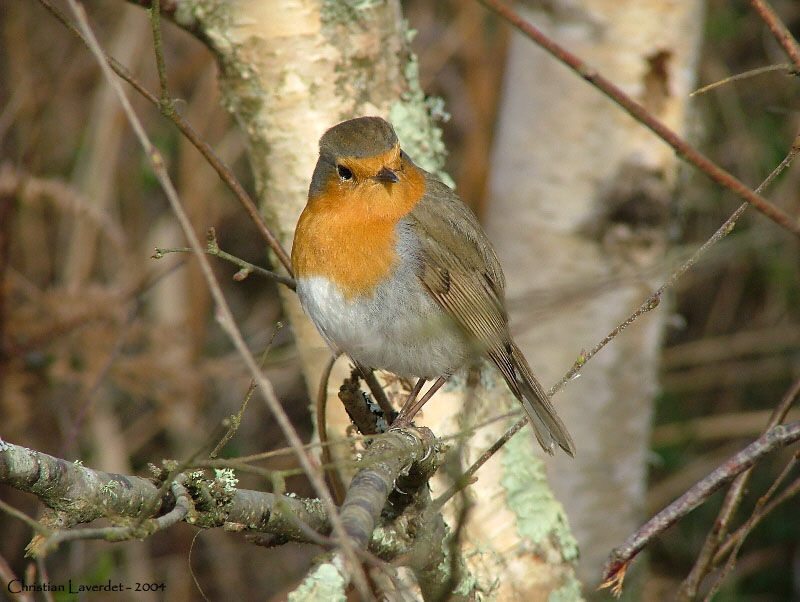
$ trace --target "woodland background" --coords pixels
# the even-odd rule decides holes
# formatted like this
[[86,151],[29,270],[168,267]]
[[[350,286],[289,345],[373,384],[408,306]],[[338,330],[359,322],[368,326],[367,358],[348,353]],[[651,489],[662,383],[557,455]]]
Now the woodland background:
[[[250,377],[215,322],[210,298],[191,257],[172,255],[160,261],[149,259],[154,247],[182,246],[181,235],[139,147],[87,49],[36,3],[11,0],[3,6],[0,63],[0,179],[19,169],[32,177],[19,197],[0,197],[0,436],[21,445],[118,472],[145,475],[148,462],[191,456],[217,432],[220,418],[237,411]],[[670,315],[660,370],[646,506],[649,516],[761,432],[770,410],[800,374],[800,250],[797,238],[750,211],[732,233],[681,279],[662,309]],[[461,194],[480,214],[485,211],[488,162],[510,29],[472,1],[403,2],[404,15],[418,34],[411,44],[419,58],[421,85],[428,94],[442,97],[450,120],[441,125],[449,153],[446,166]],[[320,548],[295,543],[265,550],[218,529],[200,532],[181,524],[139,543],[74,542],[45,561],[50,580],[127,578],[168,582],[170,599],[196,599],[187,562],[210,599],[280,598],[300,580]],[[707,154],[753,187],[783,159],[800,125],[797,79],[776,71],[723,86],[693,100],[694,140]],[[143,100],[128,94],[163,155],[198,232],[213,224],[223,249],[256,264],[264,264],[265,247],[256,230],[196,151]],[[312,437],[307,395],[289,327],[276,327],[283,317],[275,285],[254,276],[234,283],[235,268],[216,261],[214,267],[252,350],[270,349],[264,363],[278,395],[304,440]],[[242,136],[220,103],[213,60],[203,44],[166,23],[164,37],[172,95],[185,100],[179,108],[247,187],[252,185]],[[719,600],[800,600],[800,520],[794,499],[771,514],[750,536]],[[709,1],[698,80],[702,85],[755,67],[786,62],[776,42],[746,1]],[[719,493],[651,545],[645,599],[659,599],[686,575],[722,500]],[[86,4],[107,49],[151,89],[158,89],[149,24],[141,8],[99,2]],[[685,169],[671,216],[671,244],[689,249],[703,243],[740,201]],[[281,433],[262,405],[252,406],[225,455],[246,455],[284,446]],[[20,553],[31,537],[28,526],[0,513],[0,554],[16,575],[24,575],[28,562]],[[748,508],[773,481],[796,449],[788,448],[759,464],[743,507]],[[800,171],[795,164],[768,192],[768,197],[792,215],[800,213]],[[309,497],[314,495],[291,454],[277,454],[262,463],[265,469],[286,471],[286,489]],[[1,499],[32,516],[38,512],[35,498],[1,486]],[[777,0],[772,4],[796,37],[800,32],[800,5]],[[263,479],[241,474],[240,487],[264,488]]]

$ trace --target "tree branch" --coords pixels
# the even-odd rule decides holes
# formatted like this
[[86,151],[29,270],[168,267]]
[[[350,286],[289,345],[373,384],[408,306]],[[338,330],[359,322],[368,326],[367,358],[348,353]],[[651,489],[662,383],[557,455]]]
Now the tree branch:
[[[236,488],[232,470],[217,470],[213,479],[200,470],[176,475],[167,491],[147,478],[101,471],[0,440],[0,483],[36,496],[60,517],[59,523],[70,526],[105,518],[115,520],[126,519],[126,525],[92,529],[63,529],[43,530],[29,550],[32,555],[43,556],[53,551],[62,542],[77,539],[103,539],[114,541],[146,537],[181,520],[202,528],[223,527],[231,532],[247,531],[272,535],[272,545],[291,541],[320,543],[314,534],[327,535],[332,531],[329,517],[320,501]],[[393,430],[374,440],[360,462],[365,465],[353,480],[342,510],[342,519],[348,533],[361,550],[371,549],[386,561],[405,553],[414,538],[397,532],[390,540],[406,540],[404,545],[386,545],[387,534],[395,532],[391,524],[376,532],[377,519],[383,510],[393,517],[400,515],[420,491],[428,492],[423,487],[442,462],[442,451],[429,428]],[[131,518],[138,522],[134,526],[127,523]]]
[[281,543],[289,541],[308,542],[308,538],[297,525],[302,524],[312,531],[324,534],[331,532],[328,516],[319,501],[234,488],[229,475],[219,471],[214,479],[207,479],[201,471],[180,475],[175,479],[186,483],[162,495],[160,488],[149,479],[90,469],[77,462],[71,462],[11,443],[0,441],[0,483],[37,496],[47,507],[60,513],[70,525],[90,522],[99,518],[155,520],[138,532],[130,526],[57,532],[55,537],[47,539],[48,545],[35,551],[44,554],[52,550],[57,544],[70,539],[99,537],[116,540],[145,536],[182,520],[203,528],[223,527],[232,531],[250,531],[275,535]]
[[418,428],[392,429],[379,438],[375,439],[363,456],[362,462],[364,466],[353,478],[341,509],[341,519],[347,534],[358,547],[364,548],[372,535],[378,519],[387,503],[388,497],[396,491],[399,495],[393,498],[396,513],[398,508],[407,505],[415,491],[426,483],[441,463],[440,451],[432,433],[428,428]]
[[609,587],[615,592],[621,591],[621,587],[627,567],[637,554],[656,536],[661,533],[706,500],[711,494],[730,481],[737,475],[748,469],[764,456],[778,448],[800,440],[800,421],[784,425],[776,426],[765,433],[755,441],[733,456],[692,487],[685,493],[648,521],[623,544],[612,550],[603,571],[604,587]]
[[[105,55],[108,64],[114,72],[128,83],[143,97],[159,109],[163,116],[170,120],[202,155],[224,183],[228,186],[257,227],[268,244],[287,271],[289,275],[293,275],[290,258],[268,226],[255,204],[228,166],[218,157],[210,146],[196,132],[174,107],[171,102],[163,102],[148,90],[131,75],[127,68],[111,56]],[[161,13],[169,17],[177,24],[200,39],[206,41],[200,23],[189,16],[188,11],[180,12],[181,18],[176,18],[176,13],[181,4],[180,0],[161,0]],[[39,0],[42,5],[71,32],[81,40],[87,48],[91,48],[88,40],[60,11],[47,0]],[[148,0],[134,3],[150,8],[152,2]]]
[[751,0],[751,4],[765,22],[776,39],[781,45],[794,64],[796,69],[800,69],[800,47],[789,30],[774,11],[770,5],[764,0]]
[[652,131],[674,149],[677,154],[696,167],[712,180],[723,187],[733,192],[777,224],[800,237],[800,221],[765,199],[731,174],[712,161],[679,136],[629,95],[582,60],[555,42],[509,7],[498,0],[479,0],[483,5],[503,18],[547,52],[596,87],[638,121]]

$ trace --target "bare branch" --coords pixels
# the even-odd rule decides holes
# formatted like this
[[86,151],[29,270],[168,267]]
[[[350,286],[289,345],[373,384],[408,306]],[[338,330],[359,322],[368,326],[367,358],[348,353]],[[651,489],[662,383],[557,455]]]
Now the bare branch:
[[746,79],[770,72],[779,71],[784,71],[790,73],[796,72],[799,67],[794,67],[790,64],[778,64],[776,65],[770,65],[735,74],[702,87],[690,93],[690,97],[699,96],[726,84]]
[[[397,491],[406,503],[415,490],[425,484],[442,461],[432,431],[424,428],[391,429],[383,436],[375,440],[364,454],[362,461],[364,467],[353,478],[341,509],[341,519],[347,534],[358,547],[365,548],[375,528],[376,522],[393,491]],[[397,504],[404,503],[396,499]]]
[[[746,470],[737,476],[726,495],[725,499],[718,515],[689,574],[681,585],[678,593],[679,599],[684,600],[694,599],[701,582],[711,569],[712,565],[716,562],[723,550],[721,544],[728,531],[729,526],[739,506],[748,484],[751,474],[751,470]],[[785,418],[789,410],[800,396],[800,379],[790,389],[773,412],[764,431],[765,433],[782,422]],[[734,538],[730,536],[729,541]]]
[[612,551],[603,570],[604,587],[609,587],[614,591],[619,591],[628,565],[641,550],[654,538],[705,501],[714,492],[738,475],[752,466],[759,460],[776,449],[800,440],[800,421],[785,425],[775,426],[702,479],[676,500],[648,521],[624,543]]
[[[271,534],[283,541],[310,541],[297,526],[299,522],[313,531],[325,534],[330,531],[330,523],[320,501],[234,488],[215,487],[215,481],[207,479],[198,471],[185,476],[186,485],[172,485],[170,494],[162,495],[160,488],[149,479],[94,470],[75,462],[71,462],[7,442],[0,442],[0,482],[36,496],[48,507],[62,514],[68,524],[88,523],[99,518],[154,519],[141,531],[133,532],[130,526],[107,529],[89,529],[66,531],[48,540],[47,552],[58,543],[71,539],[97,537],[116,539],[145,536],[182,520],[204,528],[223,526],[232,531],[251,531]],[[187,492],[195,491],[190,501]]]
[[633,117],[661,138],[683,158],[696,167],[713,181],[736,194],[780,226],[800,237],[800,220],[791,216],[756,193],[738,179],[705,156],[684,140],[629,95],[579,58],[552,40],[509,7],[498,0],[479,0],[483,5],[503,18],[555,58],[570,68],[605,94]]
[[[249,216],[253,221],[268,244],[289,274],[292,275],[291,260],[276,237],[269,228],[255,204],[228,166],[218,157],[210,146],[200,137],[189,123],[175,110],[171,103],[164,103],[137,81],[126,68],[112,57],[104,54],[108,64],[115,73],[131,85],[141,95],[158,108],[165,117],[171,120],[192,145],[194,145],[233,193]],[[67,18],[47,0],[39,0],[42,5],[90,49],[89,41]],[[175,13],[180,4],[180,0],[161,1],[161,12],[174,19]],[[202,40],[204,37],[197,21],[175,21],[182,27]],[[148,7],[152,4],[147,0],[135,3]]]
[[768,26],[778,42],[780,43],[794,64],[797,69],[800,69],[800,47],[789,30],[772,8],[765,0],[751,0],[751,4]]
[[[296,284],[293,278],[286,277],[248,262],[240,258],[230,254],[220,248],[216,238],[215,229],[210,226],[207,231],[207,237],[206,254],[220,258],[234,264],[240,268],[238,272],[234,275],[234,280],[240,281],[245,279],[250,273],[254,273],[282,284],[295,291]],[[161,259],[171,253],[191,253],[192,249],[188,247],[162,248],[156,247],[151,259]]]

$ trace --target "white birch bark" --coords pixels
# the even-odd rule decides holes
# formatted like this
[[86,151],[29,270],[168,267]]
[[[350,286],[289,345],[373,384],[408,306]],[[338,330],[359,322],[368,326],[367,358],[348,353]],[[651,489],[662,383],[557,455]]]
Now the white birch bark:
[[[506,271],[513,332],[544,384],[552,384],[572,366],[583,348],[590,348],[641,304],[664,278],[668,205],[676,182],[677,162],[672,150],[589,84],[516,32],[511,42],[497,136],[493,152],[487,224]],[[560,456],[547,461],[548,474],[559,499],[563,500],[582,553],[579,574],[590,592],[597,584],[605,555],[637,526],[643,511],[652,398],[657,389],[657,366],[666,311],[662,308],[643,317],[598,354],[554,401],[577,446],[576,460]],[[693,85],[702,24],[702,3],[698,0],[567,0],[548,3],[548,11],[520,8],[525,16],[554,39],[597,69],[682,135],[687,131],[687,99]]]

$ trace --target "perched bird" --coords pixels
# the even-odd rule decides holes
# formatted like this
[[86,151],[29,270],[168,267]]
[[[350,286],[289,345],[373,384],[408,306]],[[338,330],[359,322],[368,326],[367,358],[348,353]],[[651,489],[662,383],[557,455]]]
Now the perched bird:
[[[451,374],[478,355],[487,356],[500,371],[512,392],[521,401],[542,447],[552,454],[556,444],[573,457],[574,443],[519,348],[509,334],[504,294],[505,280],[498,258],[475,215],[447,185],[419,167],[402,151],[392,125],[379,117],[362,117],[342,122],[325,132],[320,141],[319,158],[312,177],[307,203],[297,223],[291,256],[301,304],[327,343],[335,350],[345,352],[361,367],[387,370],[401,376],[419,378],[397,421],[406,424]],[[422,399],[415,400],[425,381],[437,379]]]

